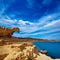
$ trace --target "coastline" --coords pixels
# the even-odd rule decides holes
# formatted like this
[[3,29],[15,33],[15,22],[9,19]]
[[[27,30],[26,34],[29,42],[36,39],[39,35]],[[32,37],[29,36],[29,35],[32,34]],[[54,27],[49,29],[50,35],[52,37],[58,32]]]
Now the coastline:
[[[37,54],[37,57],[36,60],[42,59],[41,60],[55,60],[49,56],[47,56],[45,53],[44,54],[38,51],[38,49],[36,48],[36,46],[33,44],[33,42],[44,42],[45,41],[33,40],[31,39],[29,41],[27,41],[28,40],[27,38],[24,39],[24,38],[19,39],[19,38],[13,37],[12,38],[8,38],[8,37],[0,37],[0,60],[4,58],[4,60],[7,60],[7,57],[9,59],[8,57],[10,56],[11,59],[11,56],[14,56],[14,54],[17,54],[17,53],[21,52],[19,49],[23,49],[22,51],[25,50],[24,47],[27,47],[27,49],[29,49],[30,52],[31,48],[35,49],[36,51],[35,52],[38,52],[38,54],[36,53]],[[14,53],[12,53],[13,55],[11,55],[11,51],[13,51]],[[31,51],[32,54],[35,54],[32,52],[33,50]],[[20,46],[23,46],[20,48]],[[34,56],[31,56],[31,58]],[[13,50],[14,48],[15,50]],[[15,53],[14,51],[16,51]],[[1,52],[3,53],[1,54]],[[9,55],[7,53],[9,53]],[[25,51],[24,54],[25,54]],[[30,49],[29,48],[30,47]],[[38,55],[38,54],[40,54]],[[26,39],[27,39],[27,40]],[[5,49],[5,50],[4,50]],[[18,52],[17,51],[18,51]],[[16,52],[17,52],[17,53]],[[26,52],[27,53],[27,52]],[[30,56],[30,55],[29,56]],[[27,57],[28,58],[28,57]],[[33,60],[34,60],[34,59]]]

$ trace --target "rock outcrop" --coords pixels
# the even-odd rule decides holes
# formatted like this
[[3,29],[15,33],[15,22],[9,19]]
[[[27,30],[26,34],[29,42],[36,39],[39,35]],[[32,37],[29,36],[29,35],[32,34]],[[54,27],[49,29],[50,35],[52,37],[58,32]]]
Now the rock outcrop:
[[47,54],[47,50],[41,50],[39,51],[43,54]]
[[19,28],[16,27],[12,29],[8,28],[6,28],[0,27],[0,37],[5,37],[3,36],[7,37],[5,36],[11,37],[12,36],[14,32],[19,32]]

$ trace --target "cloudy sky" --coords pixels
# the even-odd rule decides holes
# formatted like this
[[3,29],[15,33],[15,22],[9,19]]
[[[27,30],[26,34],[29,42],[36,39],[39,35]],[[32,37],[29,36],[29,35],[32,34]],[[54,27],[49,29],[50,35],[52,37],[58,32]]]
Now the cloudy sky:
[[47,39],[51,40],[49,39],[56,40],[60,40],[60,0],[0,0],[0,26],[9,27],[7,28],[19,27],[20,28],[20,32],[18,33],[14,33],[14,35],[12,36],[19,37],[25,37],[36,38]]

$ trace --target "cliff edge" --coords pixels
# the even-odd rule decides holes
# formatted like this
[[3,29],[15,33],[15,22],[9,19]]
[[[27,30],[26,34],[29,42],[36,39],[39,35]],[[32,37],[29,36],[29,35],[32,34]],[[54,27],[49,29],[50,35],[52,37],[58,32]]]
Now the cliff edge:
[[51,57],[47,56],[44,54],[43,54],[40,52],[38,50],[35,46],[36,45],[34,45],[30,42],[21,42],[19,43],[7,44],[8,45],[4,44],[6,45],[1,45],[0,48],[0,60],[53,60]]

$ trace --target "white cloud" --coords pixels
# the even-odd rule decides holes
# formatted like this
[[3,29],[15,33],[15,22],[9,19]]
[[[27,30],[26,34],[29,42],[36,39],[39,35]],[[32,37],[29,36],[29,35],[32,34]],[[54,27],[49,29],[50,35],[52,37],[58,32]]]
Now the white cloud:
[[[60,19],[55,20],[55,19],[57,16],[60,16],[60,13],[54,13],[54,14],[51,14],[46,16],[42,16],[42,18],[39,19],[38,22],[31,22],[27,20],[25,22],[24,20],[16,20],[16,19],[15,20],[12,20],[9,16],[2,16],[6,9],[16,0],[11,0],[9,3],[7,3],[7,5],[5,7],[3,3],[1,5],[2,6],[2,9],[0,10],[0,26],[4,25],[2,26],[11,27],[12,28],[12,27],[19,27],[21,31],[21,32],[25,32],[24,33],[20,35],[19,33],[17,36],[24,36],[24,37],[27,37],[31,35],[39,35],[40,34],[40,35],[44,35],[48,33],[56,32],[56,31],[60,31]],[[36,2],[34,0],[27,0],[28,3],[28,8],[30,6],[30,8],[34,7],[34,3]],[[50,2],[48,2],[48,0],[43,0],[43,3],[46,5],[51,3],[51,0],[49,0]],[[56,34],[51,34],[51,36],[48,36],[46,38],[48,37],[49,38],[56,35]],[[42,32],[38,30],[47,30]],[[15,16],[15,15],[11,15],[11,17]],[[39,32],[36,32],[36,31],[39,31]],[[51,19],[52,21],[50,21]],[[33,33],[34,32],[34,33]],[[59,33],[60,34],[60,33]],[[58,35],[58,34],[57,35]]]
[[13,20],[8,16],[2,16],[4,17],[0,18],[0,22],[4,23],[2,22],[5,21],[3,22],[8,23],[13,24],[17,22],[17,20]]
[[43,34],[44,35],[50,33],[56,32],[60,31],[60,27],[59,29],[55,29],[49,30],[42,32],[41,31],[39,32],[32,33],[29,35],[42,35]]
[[54,26],[52,27],[59,25],[60,25],[60,19],[58,20],[56,20],[49,23],[44,26],[45,27],[49,27],[47,28]]
[[18,24],[25,25],[26,25],[25,21],[21,20],[19,20]]
[[[31,21],[17,20],[15,19],[15,20],[13,20],[10,17],[6,16],[0,19],[0,24],[6,25],[6,26],[11,26],[11,27],[19,27],[21,32],[25,32],[23,34],[20,35],[20,34],[17,34],[17,36],[20,36],[23,37],[24,36],[24,37],[28,37],[29,36],[39,35],[40,34],[40,35],[44,35],[49,33],[56,32],[56,31],[60,31],[60,19],[57,20],[54,20],[54,18],[55,16],[54,15],[48,15],[48,16],[45,16],[40,19],[40,18],[38,22],[30,22]],[[46,31],[43,31],[41,32],[41,30],[46,30]],[[52,21],[49,21],[50,19],[52,19]],[[39,31],[39,32],[36,32],[36,31]],[[53,36],[51,35],[51,36]],[[49,22],[48,21],[49,21]],[[40,30],[40,31],[39,30]]]
[[[60,20],[55,20],[57,21],[53,20],[52,22],[47,22],[51,19],[54,19],[55,16],[52,16],[55,14],[51,15],[45,16],[38,20],[40,21],[37,22],[33,22],[21,20],[16,21],[18,20],[11,20],[7,15],[7,19],[4,18],[1,20],[5,21],[5,22],[10,24],[16,26],[20,28],[22,32],[30,33],[33,32],[40,30],[42,30],[46,29],[44,30],[51,29],[55,26],[58,25],[59,27],[60,23]],[[17,23],[16,24],[16,22],[17,22]],[[14,25],[14,24],[15,24],[16,25]]]
[[14,23],[18,21],[16,20],[6,20],[6,22],[14,24]]
[[[27,24],[24,26],[19,27],[21,28],[22,32],[29,33],[26,35],[36,35],[41,34],[39,35],[44,34],[55,32],[60,31],[60,19],[56,20],[54,20],[54,17],[58,15],[52,16],[55,14],[47,16],[46,16],[42,18],[43,20],[42,22],[42,20],[38,22],[31,24],[33,25],[27,26]],[[42,32],[41,31],[39,32],[34,32],[37,31],[40,30],[47,30]],[[50,20],[51,19],[53,20],[47,23],[46,22]],[[41,25],[42,23],[42,27]],[[46,18],[48,19],[45,19]],[[25,22],[25,21],[24,20],[24,22]],[[35,33],[32,33],[33,32]]]
[[[57,26],[55,27],[60,26],[60,20],[56,20],[56,21],[51,22],[46,25],[40,27],[37,25],[35,25],[39,23],[33,23],[35,24],[31,26],[30,24],[30,26],[24,25],[26,26],[22,26],[20,27],[22,31],[27,33],[35,32],[34,33],[30,35],[33,35],[44,34],[53,32],[58,31],[60,30],[60,28],[55,28],[53,27]],[[45,30],[43,29],[47,30],[43,32],[37,32],[34,31],[43,30]],[[49,29],[50,29],[50,30],[49,31]]]
[[[43,34],[52,33],[53,32],[60,31],[60,18],[59,20],[53,21],[37,29],[39,30],[36,31],[40,30],[40,32],[36,32],[30,35],[34,35]],[[41,31],[41,30],[47,30],[42,32]]]
[[10,28],[15,27],[17,26],[15,25],[17,21],[18,20],[12,20],[10,17],[6,16],[2,16],[4,17],[0,18],[0,26],[8,27],[12,27]]
[[20,20],[19,19],[18,24],[25,25],[29,24],[27,25],[33,25],[34,23],[27,21]]

